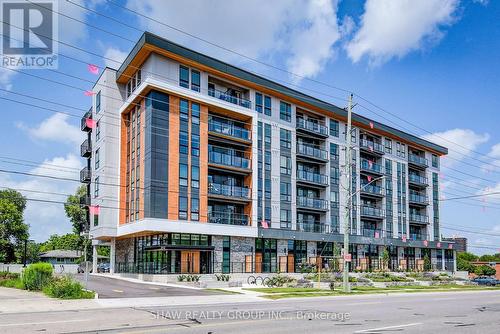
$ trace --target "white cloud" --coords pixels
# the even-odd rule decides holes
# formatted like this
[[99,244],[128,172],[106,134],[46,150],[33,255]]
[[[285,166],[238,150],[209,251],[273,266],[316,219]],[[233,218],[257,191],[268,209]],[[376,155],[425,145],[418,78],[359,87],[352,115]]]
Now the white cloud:
[[129,54],[116,48],[111,47],[105,50],[104,58],[105,64],[108,67],[115,69],[119,68],[127,56]]
[[490,137],[488,133],[480,134],[476,133],[472,130],[468,129],[460,129],[456,129],[448,130],[443,132],[439,132],[423,136],[423,138],[430,141],[448,148],[449,152],[447,156],[443,157],[442,165],[447,166],[451,166],[462,160],[466,159],[466,156],[471,156],[478,146],[488,141]]
[[84,138],[84,135],[77,126],[68,123],[68,115],[57,113],[44,120],[38,125],[32,128],[27,126],[23,123],[18,123],[17,126],[27,132],[33,139],[42,140],[65,143],[71,145],[80,145]]
[[500,143],[497,143],[491,147],[490,151],[488,154],[489,160],[482,166],[482,170],[485,172],[490,173],[494,171],[500,170]]
[[357,62],[364,56],[368,56],[371,64],[380,64],[394,57],[402,57],[412,51],[420,49],[428,42],[437,42],[443,35],[442,27],[452,24],[459,2],[458,0],[401,0],[397,1],[389,0],[367,0],[365,4],[365,11],[361,19],[361,25],[354,37],[346,46],[347,53],[353,62]]
[[[203,1],[189,0],[181,1],[149,0],[128,0],[127,7],[172,26],[249,57],[268,60],[278,55],[283,59],[289,70],[305,76],[314,76],[321,70],[332,54],[332,46],[340,38],[336,12],[337,0],[318,0],[310,1],[290,0],[218,1]],[[240,56],[220,49],[142,17],[139,17],[139,23],[142,28],[179,43],[231,62],[247,63],[257,66]]]
[[[44,241],[52,234],[57,233],[59,234],[71,232],[72,226],[65,214],[63,204],[55,203],[40,202],[29,200],[25,211],[24,218],[25,222],[30,225],[30,238],[40,241]],[[0,174],[0,184],[4,187],[9,187],[15,189],[23,189],[22,194],[28,198],[33,199],[60,202],[66,202],[66,196],[53,194],[30,192],[33,191],[38,191],[68,194],[74,193],[79,185],[77,182],[57,180],[47,178],[35,177],[27,177],[23,180],[19,181],[4,174]],[[31,173],[45,175],[55,175],[62,178],[79,179],[79,171],[82,167],[82,161],[80,157],[69,153],[66,157],[57,157],[50,160],[45,160],[43,163],[29,171]]]
[[0,87],[7,90],[11,90],[12,89],[12,85],[11,80],[12,82],[12,77],[14,76],[15,72],[7,69],[3,67],[0,67]]

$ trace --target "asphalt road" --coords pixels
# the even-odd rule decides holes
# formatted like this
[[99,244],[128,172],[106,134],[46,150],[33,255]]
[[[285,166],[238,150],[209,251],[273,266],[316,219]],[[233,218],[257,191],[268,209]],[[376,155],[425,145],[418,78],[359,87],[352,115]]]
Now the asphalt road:
[[98,294],[100,299],[109,298],[129,298],[152,297],[188,296],[196,296],[217,294],[217,292],[184,288],[147,284],[136,283],[110,278],[99,276],[89,275],[87,285],[85,282],[83,273],[73,276],[90,290],[96,291]]
[[[46,312],[0,313],[0,333],[183,333],[210,334],[239,333],[284,333],[288,334],[303,333],[381,333],[391,332],[412,333],[496,333],[500,332],[500,291],[472,292],[418,293],[391,295],[374,295],[339,297],[304,298],[232,304],[222,304],[198,306],[170,306],[166,305],[144,308],[103,308],[68,311]],[[196,297],[185,297],[194,299],[192,304],[196,304]]]

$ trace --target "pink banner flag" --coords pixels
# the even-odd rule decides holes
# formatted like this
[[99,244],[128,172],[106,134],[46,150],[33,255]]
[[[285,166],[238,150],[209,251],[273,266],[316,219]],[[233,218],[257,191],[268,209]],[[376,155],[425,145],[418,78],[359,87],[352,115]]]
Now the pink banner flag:
[[375,232],[375,233],[374,237],[378,239],[380,237],[379,232]]
[[426,240],[424,240],[423,243],[426,248],[428,245],[428,241]]
[[87,96],[92,96],[96,94],[92,91],[88,90],[84,92],[84,95]]
[[402,238],[402,242],[406,243],[407,240],[406,235],[403,235]]
[[369,147],[369,151],[372,152],[373,152],[373,146],[370,145]]
[[453,249],[453,244],[449,244],[448,247],[448,249]]
[[86,118],[86,126],[92,129],[96,127],[96,122],[95,120],[90,118]]
[[96,75],[100,74],[99,73],[99,67],[93,64],[88,64],[88,71],[93,74]]
[[436,246],[438,247],[436,248],[441,248],[441,242],[437,242]]
[[369,183],[372,181],[372,177],[371,176],[367,176],[367,179]]
[[368,160],[369,169],[370,168],[372,168],[373,164],[374,163],[370,160]]
[[369,125],[372,130],[374,127],[374,126],[373,122],[370,122]]
[[267,221],[263,220],[261,222],[261,227],[265,229],[268,229],[269,228],[268,225]]
[[90,205],[89,208],[89,213],[92,215],[99,215],[100,211],[100,207],[97,205]]

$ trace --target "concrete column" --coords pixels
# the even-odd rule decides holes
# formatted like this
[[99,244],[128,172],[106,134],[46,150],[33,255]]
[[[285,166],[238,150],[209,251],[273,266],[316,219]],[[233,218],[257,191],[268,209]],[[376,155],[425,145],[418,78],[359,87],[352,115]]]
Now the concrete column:
[[441,251],[442,257],[441,262],[442,262],[441,264],[443,272],[445,269],[445,253],[444,249],[439,250]]
[[455,249],[454,251],[453,249],[453,270],[455,274],[457,271],[456,253]]
[[115,270],[116,254],[116,240],[115,238],[111,238],[110,249],[110,274],[114,274]]
[[96,257],[98,256],[97,251],[97,247],[96,245],[92,245],[92,260],[93,258],[92,267],[92,271],[93,273],[97,273],[98,258]]

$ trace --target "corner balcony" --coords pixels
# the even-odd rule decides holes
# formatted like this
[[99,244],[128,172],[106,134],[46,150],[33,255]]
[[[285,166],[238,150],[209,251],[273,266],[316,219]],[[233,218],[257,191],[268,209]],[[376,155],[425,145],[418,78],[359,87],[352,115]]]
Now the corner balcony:
[[322,162],[327,162],[329,159],[329,155],[328,151],[319,148],[312,145],[297,143],[296,152],[297,157],[303,157],[307,159],[313,159],[318,160]]
[[250,145],[252,140],[251,133],[249,130],[237,125],[224,123],[212,118],[208,123],[208,130],[209,134],[225,139],[235,140],[239,142],[243,142]]
[[250,221],[249,216],[245,214],[234,213],[230,212],[220,212],[217,211],[213,212],[209,212],[208,219],[209,223],[218,224],[232,225],[243,226],[250,226]]
[[80,205],[84,206],[88,206],[92,203],[91,202],[90,196],[86,195],[85,195],[81,197],[80,198]]
[[409,222],[411,223],[420,224],[428,224],[429,222],[428,216],[424,215],[416,214],[410,214],[409,218]]
[[361,171],[367,172],[373,174],[380,176],[384,174],[384,170],[383,166],[374,162],[370,162],[369,160],[365,159],[361,159],[360,166]]
[[236,154],[228,149],[225,153],[224,149],[212,150],[211,151],[209,146],[209,150],[208,157],[209,167],[221,170],[230,170],[241,173],[246,174],[251,173],[251,160],[245,156],[247,154]]
[[422,157],[418,156],[414,154],[408,154],[408,164],[421,169],[424,169],[428,167],[428,160]]
[[323,199],[315,198],[311,198],[303,196],[298,196],[297,199],[297,204],[296,202],[297,209],[301,209],[317,211],[327,211],[328,209],[328,201]]
[[305,171],[301,170],[303,171],[297,171],[297,183],[301,183],[313,186],[320,187],[327,187],[328,185],[329,179],[328,175],[327,175],[316,173]]
[[371,184],[361,184],[360,194],[363,195],[365,195],[373,197],[383,197],[383,191],[382,187]]
[[92,108],[88,111],[87,111],[81,119],[81,131],[83,131],[87,132],[91,130],[91,127],[89,126],[89,122],[87,122],[87,119],[90,119],[92,116]]
[[251,200],[251,193],[250,188],[246,187],[233,186],[214,183],[208,183],[208,197],[213,198],[220,199],[231,202],[238,201],[242,201],[247,202]]
[[385,153],[384,148],[382,144],[364,139],[360,139],[360,149],[364,151],[365,152],[373,154],[382,155]]
[[327,138],[329,136],[328,129],[326,126],[318,122],[315,122],[310,120],[306,120],[303,118],[297,118],[296,121],[296,128],[298,132],[303,132],[323,138]]
[[409,197],[409,204],[412,205],[425,206],[429,205],[429,201],[428,196],[424,195],[418,193],[410,192]]
[[361,206],[360,209],[360,216],[364,218],[373,219],[383,219],[385,215],[384,211],[380,208],[368,206]]
[[90,157],[92,152],[91,142],[87,139],[81,144],[80,149],[81,153],[81,157]]
[[84,167],[80,172],[80,182],[83,183],[90,183],[91,181],[91,171],[88,167]]
[[246,108],[251,108],[251,101],[245,98],[234,96],[226,92],[211,88],[212,89],[208,89],[208,95],[217,99],[221,100]]
[[326,224],[323,224],[319,222],[303,221],[298,220],[297,222],[296,229],[298,231],[304,232],[323,233],[330,233],[330,226]]
[[428,179],[425,177],[415,174],[410,173],[408,177],[408,180],[409,184],[419,187],[421,187],[423,188],[428,186]]

